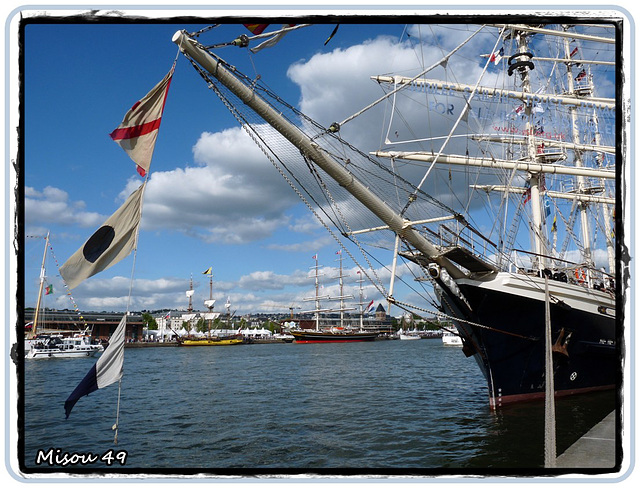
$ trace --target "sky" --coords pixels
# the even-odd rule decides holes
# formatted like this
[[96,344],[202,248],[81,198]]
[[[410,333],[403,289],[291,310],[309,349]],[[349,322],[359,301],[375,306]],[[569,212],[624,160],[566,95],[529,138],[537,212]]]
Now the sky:
[[[170,39],[177,30],[196,31],[212,23],[168,14],[169,22],[131,22],[134,12],[104,13],[100,22],[71,21],[68,17],[41,22],[28,22],[25,28],[22,112],[24,129],[25,305],[34,307],[45,233],[50,232],[51,248],[47,254],[47,283],[53,285],[54,293],[47,297],[46,306],[94,311],[184,310],[188,303],[185,291],[194,283],[194,308],[202,310],[209,293],[209,278],[201,273],[213,267],[213,294],[219,312],[228,297],[237,313],[287,313],[291,307],[304,309],[303,298],[313,296],[312,256],[317,255],[328,276],[335,275],[337,245],[254,145],[250,144],[222,104],[210,91]],[[218,54],[250,76],[259,75],[267,85],[325,125],[350,115],[381,95],[380,89],[368,77],[409,65],[417,52],[411,48],[415,25],[401,21],[388,24],[344,24],[325,46],[334,26],[320,24],[288,34],[278,45],[255,54],[234,47],[220,50]],[[170,88],[154,154],[145,200],[137,253],[79,285],[69,296],[57,270],[143,181],[136,172],[134,163],[107,135],[117,127],[128,109],[162,79],[177,58],[176,70]],[[248,32],[240,23],[223,25],[202,35],[202,43],[226,42]],[[369,117],[362,129],[351,134],[357,141],[379,145],[381,126]],[[344,260],[348,293],[358,296],[358,285],[355,264]],[[451,48],[469,32],[449,30],[438,39],[442,46]],[[365,302],[387,303],[373,287],[365,284]],[[383,280],[388,280],[389,255],[378,270]],[[396,296],[410,296],[413,291],[400,285]],[[485,41],[477,48],[489,53],[492,45]],[[473,70],[481,70],[482,60],[479,56]],[[324,285],[335,292],[335,280]],[[120,23],[107,22],[105,18],[124,20]]]

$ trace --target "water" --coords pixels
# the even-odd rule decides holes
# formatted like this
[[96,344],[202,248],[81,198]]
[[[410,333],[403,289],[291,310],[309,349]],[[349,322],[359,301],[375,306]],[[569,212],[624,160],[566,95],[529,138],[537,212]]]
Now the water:
[[[94,363],[96,358],[25,361],[24,470],[71,472],[70,466],[50,468],[42,459],[36,464],[38,454],[53,449],[57,452],[102,454],[113,449],[115,454],[126,451],[126,471],[152,473],[356,473],[421,473],[507,471],[514,469],[538,469],[544,465],[544,405],[538,402],[504,408],[497,413],[489,411],[486,385],[473,359],[465,358],[460,349],[444,347],[438,339],[341,344],[266,344],[229,347],[125,349],[125,374],[122,384],[118,445],[113,444],[118,388],[116,383],[79,400],[67,421],[64,416],[63,402]],[[560,400],[557,407],[558,454],[615,408],[615,394],[610,392]],[[124,468],[120,462],[97,461],[72,468],[91,472]]]

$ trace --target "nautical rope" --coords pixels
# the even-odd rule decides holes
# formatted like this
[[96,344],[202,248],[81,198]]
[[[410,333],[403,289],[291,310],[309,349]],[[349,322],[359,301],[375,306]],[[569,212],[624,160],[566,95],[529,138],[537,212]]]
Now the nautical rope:
[[466,40],[449,53],[432,65],[424,70],[414,77],[407,83],[396,88],[383,96],[349,117],[340,123],[340,127],[352,120],[371,108],[397,92],[407,87],[411,86],[411,83],[420,77],[424,75],[433,69],[441,66],[448,61],[451,56],[465,45],[482,30],[485,26],[483,25]]
[[[347,230],[347,234],[351,236],[349,240],[357,246],[368,265],[372,273],[375,277],[379,285],[379,288],[374,282],[373,284],[384,296],[387,295],[385,288],[371,263],[367,257],[367,254],[362,247],[358,239],[353,237],[353,232],[347,221],[344,217],[331,192],[324,182],[319,174],[314,167],[314,174],[323,190],[325,195],[330,199],[331,206],[334,208]],[[350,253],[349,250],[345,249],[351,258],[357,265],[357,262]]]
[[[369,267],[369,271],[374,275],[375,280],[370,276],[366,268],[361,265],[350,250],[346,248],[340,239],[324,220],[276,161],[277,159],[283,164],[271,150],[267,151],[268,145],[259,134],[258,134],[251,128],[251,124],[246,120],[220,90],[192,60],[192,64],[205,80],[209,82],[208,85],[216,94],[245,131],[275,168],[322,225],[329,233],[338,244],[348,255],[352,260],[364,273],[367,278],[383,296],[388,295],[385,288],[359,242],[355,239],[350,239],[358,248]],[[336,203],[328,189],[324,183],[320,184],[324,190],[324,194],[329,197],[331,206],[339,213],[340,220],[350,229],[344,217],[340,212]],[[311,167],[316,174],[315,168]]]
[[121,388],[121,384],[122,380],[120,379],[118,382],[118,397],[117,402],[116,417],[116,421],[112,428],[115,432],[114,437],[114,444],[116,444],[117,446],[118,440],[118,436],[119,416],[120,410]]
[[[471,101],[475,95],[481,81],[490,64],[490,60],[488,59],[479,78],[469,96],[466,102],[465,108],[461,112],[458,118],[446,138],[437,154],[435,155],[434,159],[420,181],[415,190],[408,200],[400,215],[404,215],[417,196],[418,191],[420,190],[449,142],[455,130],[466,114],[469,109]],[[493,50],[490,52],[494,52],[499,42],[506,27],[503,27],[497,40]]]

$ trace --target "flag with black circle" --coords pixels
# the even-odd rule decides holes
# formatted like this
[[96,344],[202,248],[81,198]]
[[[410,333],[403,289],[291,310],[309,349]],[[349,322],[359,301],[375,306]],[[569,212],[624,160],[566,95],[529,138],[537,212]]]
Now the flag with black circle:
[[74,288],[88,278],[106,269],[127,257],[136,246],[138,230],[141,216],[142,198],[146,182],[133,192],[125,202],[60,268],[60,274],[69,288]]

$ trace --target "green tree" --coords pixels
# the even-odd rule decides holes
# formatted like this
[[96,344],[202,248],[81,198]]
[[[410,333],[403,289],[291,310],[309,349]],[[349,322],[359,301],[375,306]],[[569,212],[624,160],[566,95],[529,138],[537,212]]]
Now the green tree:
[[198,321],[196,325],[196,330],[199,332],[207,332],[209,328],[208,321],[201,317]]
[[150,313],[145,312],[143,313],[142,314],[142,320],[143,324],[147,327],[148,330],[156,330],[159,328],[155,319]]

